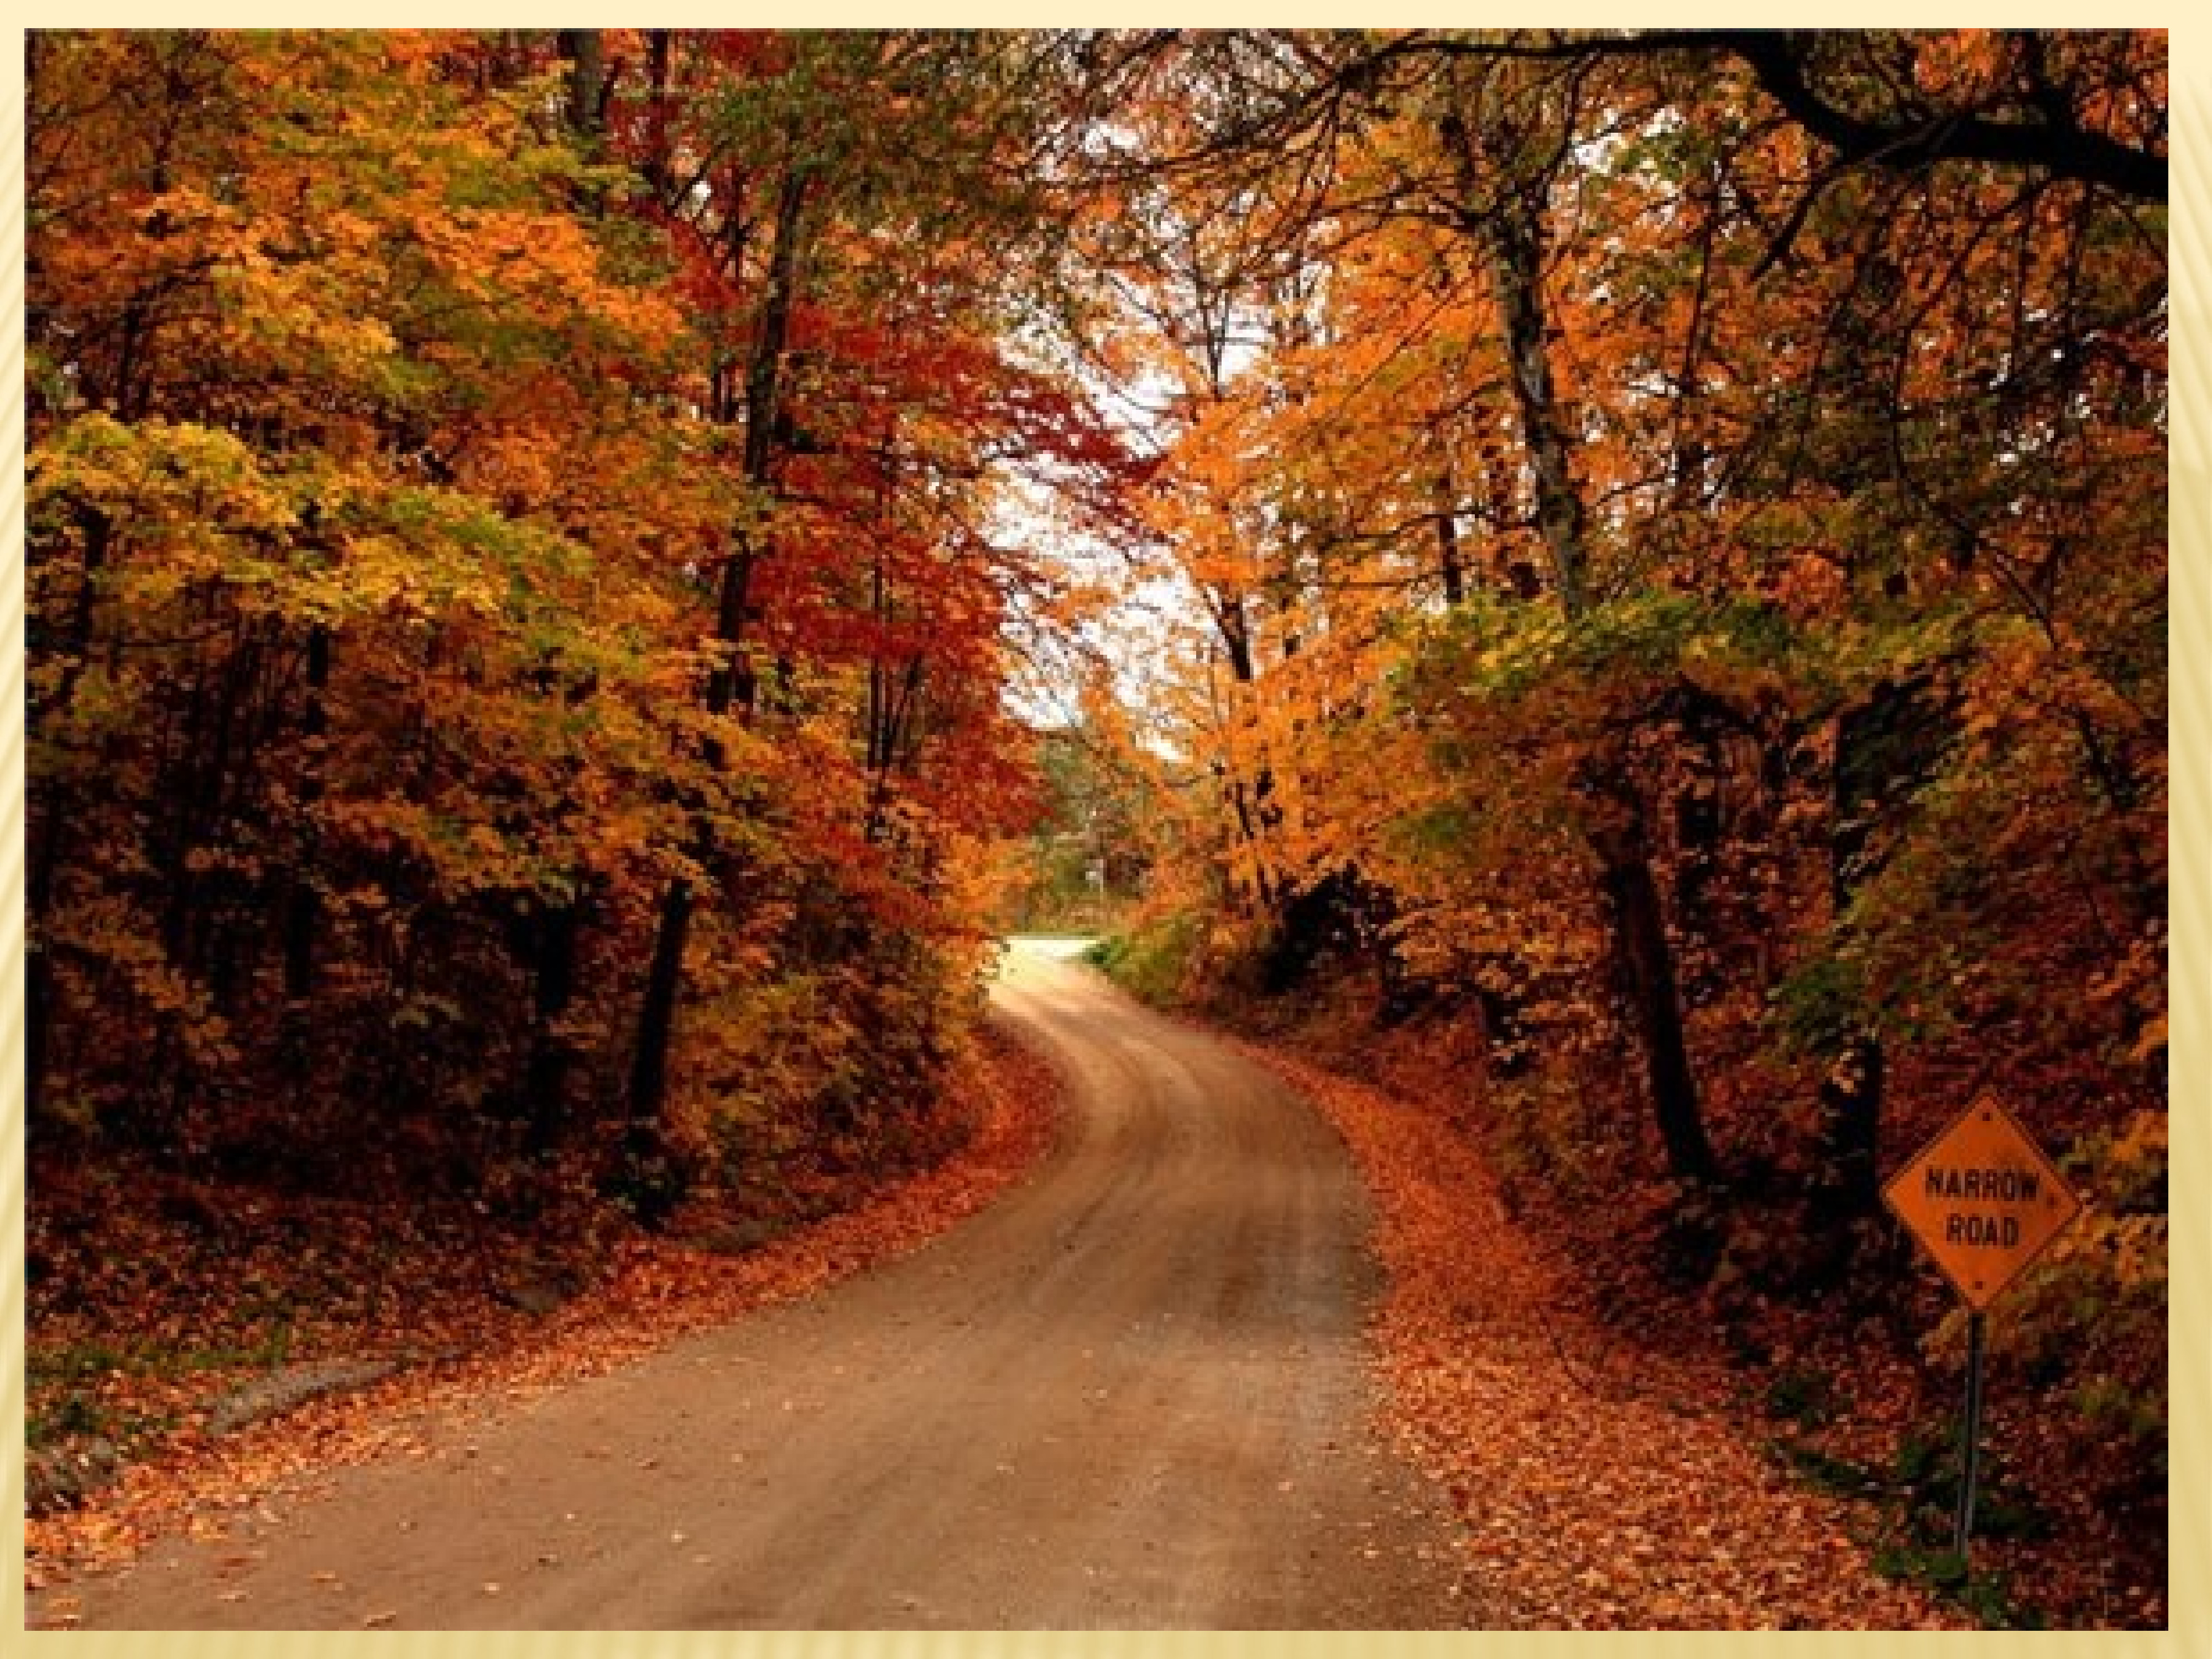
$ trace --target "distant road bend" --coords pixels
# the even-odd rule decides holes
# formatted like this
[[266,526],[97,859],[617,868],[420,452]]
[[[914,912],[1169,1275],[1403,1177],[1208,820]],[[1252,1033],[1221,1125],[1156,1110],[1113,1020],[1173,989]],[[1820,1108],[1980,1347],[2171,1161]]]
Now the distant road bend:
[[325,1492],[222,1543],[166,1542],[124,1574],[73,1585],[85,1627],[709,1628],[1442,1628],[1482,1621],[1456,1586],[1458,1553],[1428,1493],[1372,1434],[1359,1329],[1374,1273],[1362,1250],[1364,1205],[1341,1144],[1279,1084],[1200,1035],[1147,1012],[1045,945],[1016,945],[994,994],[1000,1011],[1048,1052],[1068,1078],[1072,1120],[1055,1154],[994,1206],[902,1261],[510,1409],[495,1421],[433,1423],[432,1455],[334,1471]]

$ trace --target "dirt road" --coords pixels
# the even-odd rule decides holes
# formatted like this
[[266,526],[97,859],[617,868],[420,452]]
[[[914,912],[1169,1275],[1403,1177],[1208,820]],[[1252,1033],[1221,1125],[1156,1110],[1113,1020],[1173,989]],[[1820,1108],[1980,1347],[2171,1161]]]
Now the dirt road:
[[1458,1554],[1424,1486],[1371,1436],[1358,1329],[1371,1272],[1362,1255],[1363,1203],[1340,1145],[1282,1085],[1200,1036],[1139,1010],[1088,972],[1036,951],[1016,950],[995,994],[1000,1008],[1046,1047],[1070,1079],[1073,1122],[1047,1165],[996,1206],[905,1261],[495,1416],[433,1424],[430,1455],[336,1472],[321,1494],[258,1516],[224,1541],[161,1545],[126,1573],[74,1586],[85,1627],[714,1628],[1445,1627],[1483,1621],[1455,1583]]

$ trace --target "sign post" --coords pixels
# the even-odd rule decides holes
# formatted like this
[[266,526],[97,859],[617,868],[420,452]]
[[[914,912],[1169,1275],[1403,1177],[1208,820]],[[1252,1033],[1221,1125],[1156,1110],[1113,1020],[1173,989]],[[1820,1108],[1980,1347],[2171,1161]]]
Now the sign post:
[[1966,1392],[1962,1432],[1961,1476],[1954,1537],[1954,1549],[1963,1565],[1968,1559],[1968,1545],[1972,1524],[1979,1448],[1985,1316],[1978,1310],[1969,1314]]
[[1966,1303],[1969,1314],[1967,1370],[1954,1547],[1963,1565],[1968,1554],[1979,1455],[1986,1309],[2080,1212],[2080,1202],[2030,1135],[2002,1104],[1985,1094],[1909,1162],[1884,1188],[1884,1199]]

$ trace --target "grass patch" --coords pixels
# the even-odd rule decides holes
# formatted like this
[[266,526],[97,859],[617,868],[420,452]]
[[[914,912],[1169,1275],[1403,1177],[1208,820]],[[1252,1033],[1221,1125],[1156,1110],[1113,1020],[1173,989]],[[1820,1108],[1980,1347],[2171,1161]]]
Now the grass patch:
[[1820,1427],[1834,1420],[1838,1401],[1833,1382],[1826,1373],[1794,1367],[1779,1372],[1768,1385],[1765,1406],[1770,1416],[1791,1421],[1808,1430]]
[[1784,1442],[1777,1449],[1796,1476],[1816,1489],[1838,1496],[1861,1500],[1877,1500],[1891,1490],[1881,1472],[1859,1462],[1834,1455],[1818,1447],[1797,1442]]
[[1105,972],[1115,982],[1142,1001],[1156,1006],[1174,1006],[1182,1000],[1197,938],[1196,925],[1188,918],[1176,916],[1101,939],[1085,951],[1085,959]]
[[[1907,1435],[1885,1467],[1838,1456],[1807,1440],[1786,1439],[1770,1443],[1770,1448],[1804,1484],[1829,1494],[1872,1506],[1880,1516],[1885,1539],[1875,1549],[1872,1564],[1884,1577],[1918,1585],[1967,1613],[1986,1629],[2046,1628],[2041,1612],[2018,1599],[2006,1575],[1995,1570],[1972,1570],[1953,1547],[1960,1468],[1955,1432],[1946,1428]],[[2048,1535],[2048,1522],[2008,1471],[1985,1453],[1978,1477],[1973,1534],[1975,1540],[2031,1540]],[[1768,1403],[1775,1415],[1806,1421],[1818,1396],[1802,1398],[1795,1386],[1782,1389],[1778,1404],[1771,1389]]]
[[94,1340],[32,1349],[25,1357],[25,1443],[33,1450],[83,1438],[105,1439],[127,1447],[176,1426],[173,1412],[140,1409],[110,1397],[113,1395],[147,1392],[117,1385],[174,1382],[210,1372],[271,1370],[286,1362],[293,1337],[289,1322],[277,1322],[253,1340],[224,1346],[181,1346],[153,1343],[125,1344]]
[[2042,1630],[2049,1627],[2038,1610],[2016,1600],[2007,1575],[1993,1570],[1974,1570],[1956,1551],[1946,1547],[1924,1547],[1899,1541],[1885,1544],[1875,1551],[1872,1564],[1876,1571],[1892,1579],[1919,1584],[1970,1613],[1985,1630]]

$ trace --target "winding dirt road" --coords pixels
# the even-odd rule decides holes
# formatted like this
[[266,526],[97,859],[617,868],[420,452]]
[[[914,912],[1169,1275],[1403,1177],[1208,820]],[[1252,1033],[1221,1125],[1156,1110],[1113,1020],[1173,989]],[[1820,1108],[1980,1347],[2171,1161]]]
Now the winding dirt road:
[[1069,1078],[1073,1121],[1047,1164],[992,1208],[904,1261],[485,1419],[432,1424],[430,1455],[336,1471],[320,1495],[222,1542],[161,1545],[127,1572],[75,1585],[85,1627],[764,1628],[1442,1628],[1484,1622],[1457,1581],[1459,1553],[1425,1487],[1372,1435],[1359,1328],[1373,1273],[1362,1252],[1364,1206],[1343,1149],[1321,1121],[1278,1084],[1200,1035],[1148,1014],[1081,968],[1017,947],[994,994],[1000,1010],[1047,1049]]

